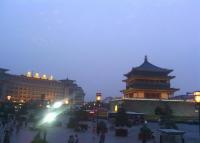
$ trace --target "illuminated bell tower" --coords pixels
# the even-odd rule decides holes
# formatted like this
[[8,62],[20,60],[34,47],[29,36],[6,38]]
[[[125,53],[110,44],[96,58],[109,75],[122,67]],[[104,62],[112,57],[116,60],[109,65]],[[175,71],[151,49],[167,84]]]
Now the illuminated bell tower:
[[173,96],[174,92],[180,89],[171,88],[170,84],[170,80],[176,77],[168,75],[174,70],[162,68],[156,66],[152,64],[148,61],[147,56],[146,55],[143,64],[137,67],[132,68],[132,69],[129,73],[125,74],[126,78],[128,78],[123,81],[126,83],[126,88],[127,89],[123,90],[124,96],[126,98],[131,98],[150,99],[169,99],[169,97]]

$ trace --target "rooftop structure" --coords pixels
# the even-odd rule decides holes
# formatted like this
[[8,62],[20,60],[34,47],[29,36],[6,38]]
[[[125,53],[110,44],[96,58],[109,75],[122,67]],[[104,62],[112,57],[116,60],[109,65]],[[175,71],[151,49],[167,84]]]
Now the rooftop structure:
[[168,75],[174,70],[159,67],[152,64],[148,61],[147,56],[145,56],[145,58],[144,62],[140,66],[132,68],[132,70],[126,74],[125,75],[127,79],[124,80],[125,83],[126,81],[126,88],[127,89],[123,90],[124,96],[126,98],[136,98],[165,99],[169,99],[169,97],[173,96],[174,92],[178,90],[179,89],[173,88],[171,88],[170,84],[170,80],[176,77]]
[[83,104],[84,100],[85,93],[84,93],[83,89],[76,84],[75,81],[67,79],[63,80],[55,80],[52,75],[48,77],[45,75],[40,76],[38,72],[34,74],[31,72],[26,73],[28,74],[23,75],[19,75],[9,74],[7,69],[4,69],[0,68],[0,99],[4,101],[4,100],[8,100],[16,102],[24,102],[32,100],[39,100],[43,98],[43,99],[51,101],[59,100],[67,98],[70,102],[72,104]]

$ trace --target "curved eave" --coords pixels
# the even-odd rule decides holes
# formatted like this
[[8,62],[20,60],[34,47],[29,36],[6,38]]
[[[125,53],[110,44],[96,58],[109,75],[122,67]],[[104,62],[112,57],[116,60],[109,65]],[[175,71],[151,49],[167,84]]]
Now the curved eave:
[[[138,71],[142,72],[140,71],[149,72],[161,73],[165,73],[168,74],[174,71],[171,69],[167,69],[157,70],[153,70],[147,69],[149,70],[145,69],[141,69],[133,68],[131,71],[126,74],[123,75],[126,77],[131,77],[129,76],[135,72],[133,71]],[[175,78],[172,76],[171,76],[171,77]]]
[[1,68],[0,67],[0,71],[5,72],[9,71],[9,69]]
[[135,91],[164,91],[175,92],[179,90],[181,90],[176,88],[162,89],[152,89],[148,88],[150,89],[144,88],[131,88],[127,89],[120,91],[124,93],[125,92],[129,92],[134,90]]
[[160,73],[158,72],[165,73],[170,73],[174,70],[170,69],[160,69],[162,68],[158,69],[154,70],[156,69],[144,69],[140,68],[142,69],[136,68],[135,67],[132,71],[132,72],[135,71],[139,71],[152,72],[156,72]]

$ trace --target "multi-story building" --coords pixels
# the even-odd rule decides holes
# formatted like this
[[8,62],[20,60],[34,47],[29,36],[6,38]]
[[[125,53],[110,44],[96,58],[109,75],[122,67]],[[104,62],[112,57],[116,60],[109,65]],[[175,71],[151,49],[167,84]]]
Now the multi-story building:
[[69,88],[69,93],[70,97],[68,98],[70,103],[74,104],[75,105],[83,105],[84,101],[84,98],[85,94],[83,89],[81,89],[83,88],[79,86],[74,82],[76,81],[72,80],[67,79],[65,80],[61,80],[61,81],[65,86]]
[[74,104],[82,104],[84,101],[84,97],[85,95],[83,89],[76,84],[75,85],[74,81],[68,79],[64,80],[55,80],[54,81],[53,76],[48,77],[45,75],[40,76],[39,73],[35,73],[34,75],[30,72],[29,72],[25,75],[17,75],[9,74],[7,69],[4,69],[0,68],[0,99],[3,100],[10,100],[16,102],[24,102],[32,100],[45,99],[49,101],[53,101],[57,100],[68,99]]
[[144,63],[137,67],[135,67],[128,73],[124,75],[128,78],[123,82],[126,82],[126,87],[123,91],[123,97],[120,99],[113,99],[110,103],[110,110],[117,113],[118,107],[123,106],[127,112],[133,112],[145,114],[146,118],[157,120],[155,114],[155,110],[159,107],[164,108],[167,104],[173,112],[173,115],[184,121],[190,120],[197,120],[198,115],[195,111],[195,104],[193,100],[188,100],[184,98],[176,97],[174,96],[174,92],[179,90],[171,87],[170,82],[171,79],[175,78],[175,76],[170,76],[170,74],[173,70],[158,67],[152,64],[148,60],[146,56],[144,62]]
[[145,55],[145,59],[143,64],[137,67],[134,68],[128,73],[124,75],[128,78],[127,79],[123,81],[126,82],[126,88],[127,89],[123,90],[124,96],[126,98],[135,98],[154,99],[169,99],[169,97],[173,96],[174,92],[178,90],[179,89],[171,88],[170,85],[170,80],[176,77],[168,75],[174,70],[169,69],[161,68],[154,65],[149,62],[148,61],[147,57]]

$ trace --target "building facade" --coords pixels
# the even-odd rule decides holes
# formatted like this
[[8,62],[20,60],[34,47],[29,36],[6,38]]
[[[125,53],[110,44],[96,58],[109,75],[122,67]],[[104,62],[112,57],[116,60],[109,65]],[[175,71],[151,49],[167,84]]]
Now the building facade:
[[1,67],[0,72],[0,97],[1,101],[10,100],[14,102],[26,102],[32,100],[44,99],[52,102],[53,101],[59,100],[68,99],[70,100],[72,104],[82,104],[84,101],[84,97],[85,95],[83,89],[77,85],[74,81],[68,79],[62,80],[54,80],[52,76],[49,77],[49,78],[45,75],[39,76],[39,73],[35,73],[33,76],[31,72],[29,72],[25,75],[17,75],[9,74],[7,69],[2,69]]
[[152,64],[148,60],[146,56],[143,65],[131,69],[133,70],[128,73],[124,75],[128,78],[124,81],[126,84],[126,88],[123,92],[123,98],[119,99],[113,99],[110,103],[110,110],[113,112],[117,112],[118,108],[123,106],[124,109],[129,112],[144,113],[147,118],[151,120],[156,120],[160,117],[155,116],[155,111],[157,107],[164,107],[167,105],[172,109],[173,115],[177,117],[183,121],[187,121],[196,120],[198,115],[195,111],[195,104],[193,100],[187,100],[180,98],[174,96],[174,92],[179,90],[175,88],[171,88],[170,84],[170,80],[176,76],[171,76],[169,75],[173,70],[158,67]]
[[137,67],[133,68],[132,69],[129,73],[125,74],[125,75],[127,79],[123,81],[126,83],[126,88],[123,92],[125,98],[133,98],[152,99],[168,99],[174,95],[174,92],[178,90],[179,89],[171,88],[170,84],[170,80],[176,77],[168,75],[174,70],[169,69],[161,68],[154,65],[149,62],[146,56],[143,64]]

